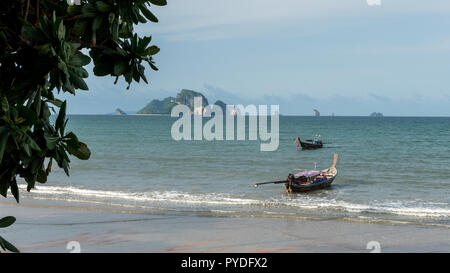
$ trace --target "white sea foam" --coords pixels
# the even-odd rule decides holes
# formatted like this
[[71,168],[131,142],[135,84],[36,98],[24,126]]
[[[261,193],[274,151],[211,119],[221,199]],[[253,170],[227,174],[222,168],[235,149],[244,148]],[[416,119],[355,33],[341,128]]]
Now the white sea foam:
[[[217,193],[187,193],[175,191],[152,191],[139,193],[116,191],[109,191],[86,189],[74,187],[40,186],[32,191],[31,195],[41,198],[64,200],[74,202],[93,203],[106,202],[115,203],[119,202],[122,205],[134,205],[137,207],[144,205],[159,204],[164,208],[164,204],[171,205],[210,206],[241,206],[286,207],[310,210],[330,210],[354,213],[380,213],[414,217],[432,217],[436,218],[445,217],[450,217],[450,210],[448,205],[444,203],[440,204],[423,202],[405,202],[399,201],[393,202],[373,201],[368,204],[360,204],[339,200],[302,195],[302,198],[294,198],[284,197],[277,199],[273,198],[268,200],[253,199],[233,196],[229,194]],[[25,186],[21,185],[20,188],[25,190]]]
[[120,199],[128,201],[143,202],[165,202],[176,203],[222,205],[255,205],[262,204],[263,201],[251,199],[239,198],[235,198],[225,194],[197,194],[185,193],[174,191],[156,191],[140,193],[95,190],[72,187],[41,186],[33,190],[33,193],[39,194],[50,195],[79,196],[83,201],[87,198],[104,199],[113,199],[115,200]]
[[[296,199],[286,203],[287,205],[307,209],[332,209],[358,213],[364,212],[379,213],[384,213],[415,217],[450,217],[450,209],[448,208],[448,204],[440,203],[438,207],[435,202],[431,203],[425,202],[419,203],[421,202],[406,202],[398,201],[396,202],[374,201],[369,204],[360,204],[352,203],[340,200],[334,200],[319,198],[304,198],[300,199]],[[441,205],[447,205],[444,207]]]

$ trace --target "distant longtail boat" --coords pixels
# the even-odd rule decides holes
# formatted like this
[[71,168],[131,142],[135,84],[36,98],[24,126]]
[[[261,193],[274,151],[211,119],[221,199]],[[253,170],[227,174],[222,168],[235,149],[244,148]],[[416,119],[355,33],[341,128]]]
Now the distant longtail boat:
[[299,136],[295,139],[294,143],[295,145],[298,141],[298,147],[302,147],[302,149],[314,149],[323,148],[323,144],[322,140],[318,137],[316,135],[316,138],[312,140],[304,140],[302,141]]

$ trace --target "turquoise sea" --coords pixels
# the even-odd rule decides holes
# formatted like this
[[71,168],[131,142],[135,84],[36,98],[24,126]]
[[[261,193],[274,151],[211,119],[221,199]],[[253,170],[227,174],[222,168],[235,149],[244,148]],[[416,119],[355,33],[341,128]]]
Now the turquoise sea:
[[[56,167],[45,185],[40,184],[30,193],[23,193],[22,198],[40,204],[50,204],[88,209],[108,209],[131,211],[138,213],[168,213],[195,214],[214,217],[270,217],[312,219],[340,219],[352,221],[401,224],[409,223],[450,227],[450,118],[390,117],[379,118],[361,117],[314,117],[280,116],[280,144],[278,150],[273,152],[260,152],[260,141],[176,141],[171,138],[171,126],[176,119],[166,116],[139,116],[75,115],[69,117],[69,129],[75,132],[81,140],[88,144],[92,152],[91,159],[85,162],[72,158],[70,177]],[[297,169],[324,169],[331,166],[334,152],[339,154],[338,176],[330,188],[314,192],[298,194],[286,194],[283,185],[264,185],[254,189],[253,183],[283,179]],[[297,135],[304,139],[309,139],[320,133],[327,147],[319,150],[300,151],[293,142]]]

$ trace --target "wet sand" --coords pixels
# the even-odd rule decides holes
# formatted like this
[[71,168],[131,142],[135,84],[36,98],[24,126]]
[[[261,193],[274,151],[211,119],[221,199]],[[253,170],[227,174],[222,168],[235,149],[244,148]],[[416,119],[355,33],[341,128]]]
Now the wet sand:
[[24,204],[19,205],[5,201],[0,203],[0,216],[14,215],[18,220],[13,226],[0,230],[0,234],[15,245],[23,252],[69,252],[66,245],[71,241],[80,242],[81,252],[262,252],[357,252],[368,253],[367,244],[372,241],[380,242],[381,252],[450,252],[450,228],[413,225],[397,225],[350,222],[339,220],[303,220],[272,218],[205,217],[201,215],[172,215],[159,213],[141,214],[83,210],[70,208],[41,207]]

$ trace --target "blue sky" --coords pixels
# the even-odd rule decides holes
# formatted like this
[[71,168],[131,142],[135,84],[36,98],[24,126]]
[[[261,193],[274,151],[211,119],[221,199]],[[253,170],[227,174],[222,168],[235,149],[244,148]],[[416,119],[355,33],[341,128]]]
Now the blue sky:
[[112,78],[98,78],[92,75],[88,80],[89,91],[79,91],[77,96],[62,96],[68,99],[69,114],[100,114],[112,112],[118,107],[126,111],[138,110],[151,100],[172,96],[184,88],[192,89],[204,93],[212,104],[217,98],[231,104],[279,104],[282,114],[310,115],[315,107],[324,114],[349,115],[365,115],[377,111],[392,116],[450,116],[450,2],[443,0],[420,1],[416,0],[381,0],[381,5],[369,6],[366,0],[168,0],[168,6],[152,8],[158,17],[161,23],[141,25],[135,28],[141,35],[153,35],[153,42],[162,49],[155,59],[160,70],[156,73],[147,68],[147,77],[150,81],[150,85],[134,83],[128,92],[123,81],[115,86]]

